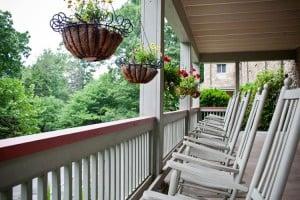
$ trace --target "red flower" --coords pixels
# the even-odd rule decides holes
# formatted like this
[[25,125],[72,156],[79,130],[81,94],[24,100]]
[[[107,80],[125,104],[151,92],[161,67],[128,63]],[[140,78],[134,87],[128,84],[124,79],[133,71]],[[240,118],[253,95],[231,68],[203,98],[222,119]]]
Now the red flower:
[[192,71],[196,71],[196,69],[192,67]]
[[195,78],[199,80],[200,78],[200,74],[198,74],[194,75]]
[[164,56],[163,58],[164,62],[170,62],[171,60],[172,59],[168,56]]
[[187,74],[186,70],[182,69],[181,71],[180,69],[180,75],[183,77],[187,77],[188,76],[188,72]]

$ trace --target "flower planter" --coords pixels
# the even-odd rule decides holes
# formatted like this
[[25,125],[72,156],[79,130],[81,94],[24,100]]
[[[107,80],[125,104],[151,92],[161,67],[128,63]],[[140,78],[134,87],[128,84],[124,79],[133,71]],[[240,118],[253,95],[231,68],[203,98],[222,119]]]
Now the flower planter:
[[121,67],[121,69],[123,73],[126,80],[131,83],[140,83],[144,84],[149,82],[155,77],[158,72],[156,68],[151,65],[135,64],[122,64]]
[[55,32],[60,32],[62,35],[64,44],[67,50],[71,52],[72,55],[80,59],[83,59],[89,61],[97,61],[104,60],[112,56],[122,41],[133,29],[133,27],[130,20],[126,19],[121,16],[112,15],[108,15],[102,16],[103,18],[96,20],[92,22],[87,22],[83,20],[76,14],[76,23],[75,21],[61,12],[54,15],[50,22],[50,25]]
[[65,46],[67,50],[71,52],[75,57],[89,61],[97,61],[106,59],[113,55],[117,48],[120,44],[124,38],[118,32],[111,31],[104,27],[100,27],[96,24],[71,24],[73,25],[68,25],[63,28],[62,33],[63,41]]

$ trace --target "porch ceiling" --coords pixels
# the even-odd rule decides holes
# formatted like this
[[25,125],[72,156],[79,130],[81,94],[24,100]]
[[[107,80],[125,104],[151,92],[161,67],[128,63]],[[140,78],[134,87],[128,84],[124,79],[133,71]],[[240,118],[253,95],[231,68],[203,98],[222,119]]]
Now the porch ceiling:
[[201,55],[206,58],[210,55],[226,54],[228,59],[228,53],[249,52],[270,52],[275,51],[290,50],[283,53],[288,57],[292,57],[293,52],[289,51],[295,49],[300,46],[300,0],[179,0],[172,1],[181,5],[186,18],[201,58]]

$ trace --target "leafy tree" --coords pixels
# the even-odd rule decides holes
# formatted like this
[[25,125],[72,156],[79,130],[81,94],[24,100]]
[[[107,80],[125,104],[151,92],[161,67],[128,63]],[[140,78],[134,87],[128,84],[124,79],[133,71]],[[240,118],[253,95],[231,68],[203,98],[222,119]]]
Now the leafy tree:
[[45,132],[50,131],[57,129],[58,125],[58,118],[64,106],[64,102],[63,101],[52,96],[48,97],[35,97],[34,100],[34,104],[35,108],[37,111],[38,125],[39,127],[41,132]]
[[0,95],[1,99],[0,104],[0,139],[5,138],[18,136],[26,134],[30,134],[35,133],[39,131],[37,119],[37,114],[31,101],[32,96],[27,96],[25,93],[25,89],[23,85],[19,80],[11,78],[5,77],[0,79]]
[[246,119],[248,115],[249,115],[253,100],[256,92],[258,88],[263,88],[264,84],[268,83],[268,94],[264,107],[262,114],[261,123],[259,127],[259,130],[268,130],[269,125],[271,121],[276,105],[278,97],[284,81],[284,74],[283,69],[280,69],[276,71],[269,70],[263,71],[258,74],[255,81],[252,83],[248,83],[244,85],[241,86],[241,90],[242,92],[251,91],[251,102],[247,110],[247,114]]
[[69,88],[72,94],[73,93],[76,91],[83,89],[85,85],[87,85],[93,78],[93,74],[95,71],[95,66],[92,64],[83,60],[75,60],[70,58],[70,63],[68,64],[67,71],[67,76]]
[[84,89],[75,93],[71,98],[68,104],[64,108],[61,116],[60,117],[60,127],[71,127],[91,124],[105,122],[119,119],[132,117],[137,116],[138,112],[138,95],[139,93],[138,86],[127,83],[119,74],[120,73],[113,69],[108,73],[104,74],[97,80],[93,81],[87,85]]
[[29,37],[28,32],[22,33],[16,31],[13,27],[13,22],[11,18],[11,14],[9,12],[5,12],[0,10],[0,39],[1,37],[0,44],[0,77],[6,76],[13,77],[18,77],[22,74],[20,74],[22,66],[22,56],[26,57],[29,56],[30,48],[27,46],[29,41]]
[[42,55],[40,55],[35,64],[28,69],[25,69],[24,76],[24,81],[27,88],[32,86],[35,95],[42,97],[49,96],[53,96],[60,99],[66,100],[68,97],[68,85],[66,75],[66,70],[68,63],[68,58],[66,54],[59,53],[55,53],[50,50],[45,50]]

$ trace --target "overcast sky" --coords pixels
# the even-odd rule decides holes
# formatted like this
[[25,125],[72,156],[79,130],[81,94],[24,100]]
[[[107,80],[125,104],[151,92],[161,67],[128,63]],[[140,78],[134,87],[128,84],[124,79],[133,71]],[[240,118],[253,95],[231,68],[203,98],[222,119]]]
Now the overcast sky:
[[[54,14],[62,11],[65,12],[67,11],[66,4],[63,0],[0,0],[0,9],[11,13],[14,24],[14,28],[18,31],[23,32],[28,31],[31,37],[30,40],[29,45],[32,50],[31,51],[30,56],[26,62],[28,64],[35,62],[36,58],[42,53],[43,49],[49,48],[54,50],[57,49],[58,45],[62,40],[61,35],[58,33],[52,30],[49,24],[50,20]],[[115,9],[119,8],[123,4],[128,0],[114,0],[113,4]]]

